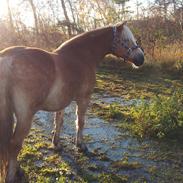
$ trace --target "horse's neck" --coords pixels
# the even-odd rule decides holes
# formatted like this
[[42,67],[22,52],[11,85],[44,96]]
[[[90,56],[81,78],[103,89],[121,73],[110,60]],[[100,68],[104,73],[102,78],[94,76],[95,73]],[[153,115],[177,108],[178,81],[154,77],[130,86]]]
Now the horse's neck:
[[90,62],[97,64],[102,60],[105,55],[111,52],[112,48],[113,36],[112,31],[112,27],[107,27],[105,28],[99,29],[85,33],[74,38],[68,41],[59,47],[56,51],[59,55],[67,53],[74,56],[78,56],[78,54],[81,58],[81,60],[83,60],[86,62]]
[[111,27],[107,27],[107,28],[97,30],[98,32],[97,31],[96,36],[94,33],[91,45],[92,46],[88,49],[91,49],[91,53],[95,59],[95,60],[97,63],[101,61],[105,55],[111,53],[112,49],[113,39],[112,29]]

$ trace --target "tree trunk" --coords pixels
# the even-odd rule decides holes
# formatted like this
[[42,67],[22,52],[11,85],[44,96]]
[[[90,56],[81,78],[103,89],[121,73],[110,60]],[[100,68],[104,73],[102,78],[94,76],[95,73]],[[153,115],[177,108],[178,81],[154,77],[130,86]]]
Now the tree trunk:
[[176,1],[174,0],[172,0],[173,5],[174,17],[176,13]]
[[139,19],[139,4],[138,0],[136,0],[136,14],[137,12],[136,17],[138,21]]
[[104,25],[108,24],[108,20],[106,14],[105,16],[105,11],[101,8],[100,3],[101,1],[100,0],[96,0],[97,6],[98,6],[98,10],[101,16],[101,18],[103,18]]
[[14,30],[14,26],[12,16],[11,8],[10,7],[9,0],[6,0],[8,13],[9,21],[10,27],[12,32],[16,31]]
[[167,16],[168,4],[166,1],[166,0],[163,1],[163,5],[164,17],[165,22],[167,20]]
[[39,31],[39,29],[38,26],[39,28],[38,23],[38,19],[36,11],[36,8],[34,4],[33,0],[28,0],[31,6],[33,13],[35,25],[36,34],[38,37]]
[[68,16],[65,4],[64,0],[61,0],[61,3],[63,11],[65,18],[68,23],[68,34],[70,38],[72,34],[71,31],[71,27],[70,20]]
[[76,19],[74,15],[74,10],[73,6],[71,2],[71,0],[68,0],[68,1],[72,15],[72,18],[75,25],[76,23]]

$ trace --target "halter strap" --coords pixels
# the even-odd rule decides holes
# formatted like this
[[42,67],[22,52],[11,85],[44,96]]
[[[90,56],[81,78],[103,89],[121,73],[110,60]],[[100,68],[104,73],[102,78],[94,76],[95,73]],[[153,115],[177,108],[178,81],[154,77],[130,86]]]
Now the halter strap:
[[117,34],[117,30],[116,26],[113,26],[112,30],[113,30],[112,34],[113,32],[113,38],[112,49],[112,53],[114,53],[117,46],[118,38]]
[[112,30],[113,35],[112,50],[113,55],[114,53],[115,55],[115,51],[118,46],[120,46],[126,49],[127,50],[127,54],[125,55],[124,56],[124,61],[126,61],[129,57],[131,53],[132,52],[136,49],[140,48],[143,49],[137,44],[138,45],[134,45],[131,47],[128,46],[125,41],[123,41],[121,42],[119,35],[118,37],[117,27],[115,26],[114,25],[112,29],[113,31]]

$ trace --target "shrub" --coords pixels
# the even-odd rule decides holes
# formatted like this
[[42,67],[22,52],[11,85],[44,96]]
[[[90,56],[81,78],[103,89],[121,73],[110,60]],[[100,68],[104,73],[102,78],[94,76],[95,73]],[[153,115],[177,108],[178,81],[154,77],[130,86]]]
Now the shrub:
[[134,122],[132,126],[132,131],[137,135],[141,137],[146,136],[152,136],[156,137],[161,138],[173,135],[178,135],[181,129],[182,131],[183,127],[183,90],[178,90],[180,91],[174,91],[171,96],[156,96],[151,100],[149,102],[145,101],[141,104],[132,108],[131,110],[132,117],[134,120]]

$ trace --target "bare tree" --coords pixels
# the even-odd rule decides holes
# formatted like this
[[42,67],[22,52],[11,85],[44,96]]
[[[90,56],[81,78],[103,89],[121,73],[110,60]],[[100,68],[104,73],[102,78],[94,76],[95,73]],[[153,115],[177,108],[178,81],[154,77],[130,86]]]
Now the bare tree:
[[72,14],[72,18],[75,25],[76,23],[76,18],[75,18],[73,5],[71,1],[72,0],[67,0],[69,4],[71,13]]
[[168,19],[167,18],[168,12],[168,8],[171,3],[172,0],[155,0],[155,3],[158,4],[160,12],[160,15],[164,17],[164,20]]
[[67,20],[68,34],[70,38],[72,34],[71,30],[71,27],[70,22],[71,24],[67,11],[66,6],[64,0],[61,0],[61,3],[63,11],[65,18],[66,22]]
[[10,27],[12,32],[13,30],[14,32],[14,26],[13,22],[11,9],[10,6],[9,0],[6,0],[8,13],[9,21]]
[[136,1],[136,16],[138,21],[139,17],[139,9],[142,4],[142,3],[137,0]]
[[39,34],[39,30],[38,19],[35,5],[34,4],[33,0],[28,0],[28,2],[29,2],[33,13],[35,25],[36,34],[38,35]]
[[122,12],[121,12],[123,19],[126,19],[126,11],[127,13],[126,7],[126,3],[130,0],[114,0],[115,3],[121,6]]

